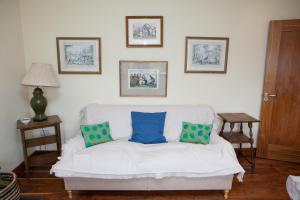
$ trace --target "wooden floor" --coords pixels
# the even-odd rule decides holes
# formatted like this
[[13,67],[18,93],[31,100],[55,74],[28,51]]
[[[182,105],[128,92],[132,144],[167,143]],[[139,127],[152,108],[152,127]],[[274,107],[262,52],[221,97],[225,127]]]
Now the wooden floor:
[[[229,199],[234,200],[284,200],[289,198],[285,188],[286,179],[288,175],[300,175],[300,164],[269,160],[260,159],[256,159],[256,169],[254,173],[249,172],[245,174],[243,183],[239,183],[235,178],[232,189],[229,194]],[[104,192],[75,192],[73,194],[73,199],[94,200],[98,199],[105,200],[139,200],[143,199],[150,200],[148,199],[163,200],[196,200],[200,199],[215,200],[223,200],[223,191],[167,191],[127,192],[110,191]],[[18,178],[22,194],[22,196],[26,196],[43,197],[47,200],[51,200],[68,199],[67,193],[64,190],[63,180],[48,175],[48,173],[38,171],[31,174],[34,178],[28,181],[24,178]],[[242,165],[246,168],[246,163],[241,161]]]

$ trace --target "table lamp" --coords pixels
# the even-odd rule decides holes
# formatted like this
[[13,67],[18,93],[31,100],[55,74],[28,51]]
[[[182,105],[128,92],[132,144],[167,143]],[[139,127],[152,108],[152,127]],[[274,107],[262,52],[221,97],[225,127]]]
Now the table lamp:
[[47,99],[43,96],[43,92],[41,88],[39,87],[59,87],[59,82],[51,64],[35,63],[33,63],[30,68],[28,72],[26,74],[22,82],[22,85],[31,86],[36,86],[36,87],[33,92],[33,96],[30,102],[30,104],[35,113],[35,115],[33,118],[34,121],[43,121],[47,119],[45,112],[47,104]]

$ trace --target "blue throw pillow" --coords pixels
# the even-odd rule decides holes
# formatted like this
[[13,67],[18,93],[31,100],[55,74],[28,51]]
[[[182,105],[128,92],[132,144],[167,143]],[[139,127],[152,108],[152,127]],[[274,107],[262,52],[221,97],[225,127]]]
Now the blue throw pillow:
[[132,126],[133,131],[131,139],[129,139],[129,141],[141,143],[145,144],[166,143],[166,139],[163,134],[165,121],[166,112],[152,113],[135,112],[131,112]]

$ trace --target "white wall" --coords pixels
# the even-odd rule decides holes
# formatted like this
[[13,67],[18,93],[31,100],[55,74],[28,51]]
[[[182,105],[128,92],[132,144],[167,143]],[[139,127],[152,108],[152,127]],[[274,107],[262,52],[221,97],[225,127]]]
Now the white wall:
[[25,71],[22,36],[20,20],[19,1],[15,0],[0,0],[0,67],[1,71],[0,76],[0,151],[0,166],[5,170],[11,170],[17,166],[23,160],[21,139],[20,135],[16,130],[16,120],[25,115],[28,111],[28,102],[25,98],[27,94],[24,87],[21,86],[21,81]]
[[[269,21],[273,19],[281,19],[300,18],[300,0],[228,0],[224,1],[218,0],[113,0],[22,0],[21,5],[21,13],[25,51],[25,62],[27,69],[33,61],[52,63],[57,69],[57,62],[55,38],[59,36],[85,36],[90,37],[94,36],[102,38],[102,53],[103,75],[58,75],[61,82],[61,88],[46,90],[49,103],[47,114],[59,114],[63,121],[63,138],[71,138],[78,126],[79,110],[88,103],[97,102],[113,104],[210,104],[218,112],[247,112],[255,117],[259,117],[263,78],[268,26]],[[168,98],[129,98],[119,97],[119,71],[118,61],[127,60],[169,60],[168,93]],[[184,42],[185,36],[230,37],[228,65],[228,74],[184,74]],[[164,48],[126,48],[125,41],[125,19],[126,15],[164,15]]]

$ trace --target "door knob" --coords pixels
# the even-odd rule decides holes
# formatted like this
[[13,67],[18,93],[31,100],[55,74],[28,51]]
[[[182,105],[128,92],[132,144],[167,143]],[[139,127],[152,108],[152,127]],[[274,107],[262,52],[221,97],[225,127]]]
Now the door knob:
[[264,101],[268,101],[269,99],[269,97],[275,97],[278,95],[276,94],[272,94],[265,92],[263,95],[263,97]]

